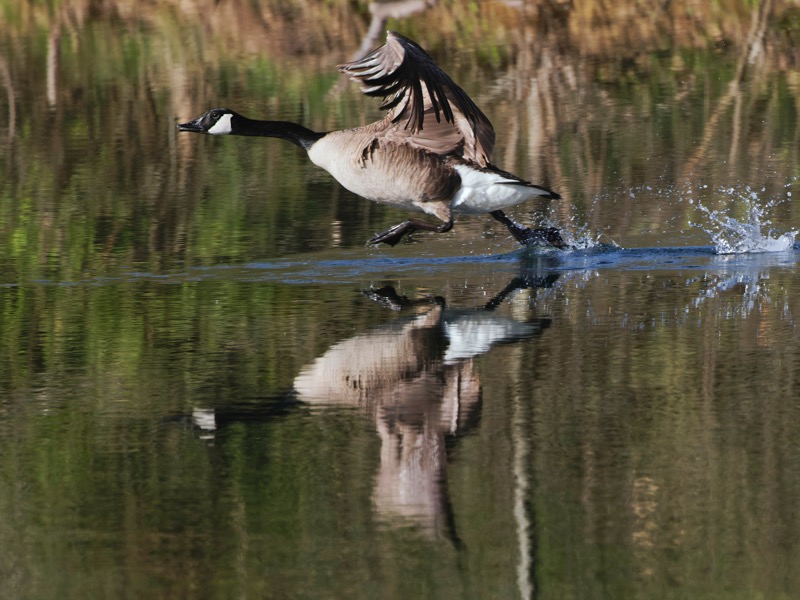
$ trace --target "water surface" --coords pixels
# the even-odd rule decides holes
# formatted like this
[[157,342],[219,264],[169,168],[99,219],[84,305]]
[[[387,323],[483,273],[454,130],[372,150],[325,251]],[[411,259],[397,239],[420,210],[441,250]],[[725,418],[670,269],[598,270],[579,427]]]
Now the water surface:
[[[137,15],[111,2],[94,8],[70,1],[53,8],[0,3],[0,276],[0,595],[11,598],[162,597],[405,597],[460,598],[791,597],[800,583],[800,400],[797,147],[796,5],[777,1],[765,12],[732,0],[690,14],[657,2],[644,15],[623,1],[616,10],[588,3],[562,13],[525,5],[441,3],[384,20],[380,8],[335,1],[318,7],[224,2],[209,12],[163,2]],[[395,248],[369,248],[364,241],[406,215],[353,197],[283,141],[179,135],[174,125],[217,105],[324,130],[361,124],[380,115],[375,103],[341,80],[331,67],[376,43],[370,34],[389,27],[418,39],[476,100],[496,126],[498,165],[560,191],[563,201],[516,207],[512,216],[524,223],[546,222],[565,230],[571,250],[521,249],[490,218],[462,217],[448,235],[419,234]]]

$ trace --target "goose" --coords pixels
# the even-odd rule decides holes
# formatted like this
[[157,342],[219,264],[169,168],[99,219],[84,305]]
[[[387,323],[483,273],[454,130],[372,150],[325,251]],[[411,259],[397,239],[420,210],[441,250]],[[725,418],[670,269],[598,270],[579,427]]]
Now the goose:
[[530,229],[511,220],[501,209],[535,198],[559,199],[557,192],[524,180],[495,166],[491,161],[495,142],[495,133],[491,122],[469,97],[433,60],[417,43],[398,33],[389,30],[385,44],[358,60],[337,66],[340,71],[361,84],[363,94],[383,98],[381,109],[388,111],[383,118],[373,123],[351,129],[317,132],[293,122],[250,119],[228,108],[213,108],[192,121],[176,125],[179,131],[221,135],[260,136],[286,139],[306,151],[311,162],[330,173],[343,187],[363,198],[436,217],[436,223],[410,218],[372,237],[368,243],[395,245],[406,235],[417,230],[445,233],[453,227],[455,214],[477,215],[487,213],[504,225],[518,242],[527,245],[549,245],[562,248],[566,245],[558,230],[553,228]]

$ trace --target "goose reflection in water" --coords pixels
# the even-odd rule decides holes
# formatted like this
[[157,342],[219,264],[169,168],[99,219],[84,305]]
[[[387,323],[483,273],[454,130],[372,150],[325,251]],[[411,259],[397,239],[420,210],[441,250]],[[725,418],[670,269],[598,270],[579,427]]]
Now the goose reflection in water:
[[441,298],[411,302],[390,287],[370,292],[372,298],[395,309],[412,309],[417,313],[411,318],[401,318],[333,345],[327,352],[303,369],[294,382],[298,400],[317,405],[358,406],[375,424],[381,440],[380,467],[374,483],[373,500],[377,515],[394,523],[413,525],[432,536],[442,535],[459,544],[448,499],[446,439],[464,434],[476,423],[479,416],[482,396],[481,384],[473,359],[500,343],[510,343],[535,336],[547,328],[550,320],[542,319],[520,322],[492,311],[510,293],[520,288],[551,285],[557,276],[541,278],[516,278],[481,310],[449,309]]

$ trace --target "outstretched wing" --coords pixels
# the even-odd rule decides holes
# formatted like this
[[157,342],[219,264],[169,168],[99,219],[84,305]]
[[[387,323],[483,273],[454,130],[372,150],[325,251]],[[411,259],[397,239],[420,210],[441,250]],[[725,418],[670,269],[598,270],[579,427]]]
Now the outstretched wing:
[[388,31],[386,44],[357,61],[340,65],[339,70],[361,83],[364,94],[384,98],[381,108],[389,111],[386,118],[390,124],[383,133],[386,138],[410,144],[441,154],[458,153],[482,166],[490,163],[495,140],[495,133],[489,120],[462,89],[443,71],[419,45],[397,33]]

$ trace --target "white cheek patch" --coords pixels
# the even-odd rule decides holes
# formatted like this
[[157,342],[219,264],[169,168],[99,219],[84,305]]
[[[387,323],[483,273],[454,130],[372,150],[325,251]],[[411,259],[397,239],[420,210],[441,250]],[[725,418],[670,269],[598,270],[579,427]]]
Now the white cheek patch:
[[232,114],[223,114],[212,127],[208,129],[207,133],[214,135],[222,135],[231,133],[232,130],[231,123]]

